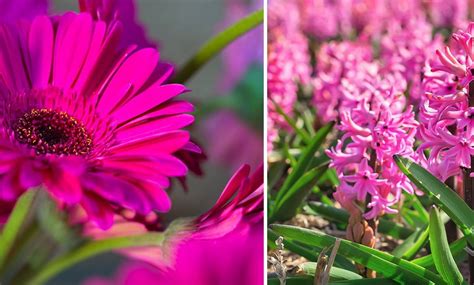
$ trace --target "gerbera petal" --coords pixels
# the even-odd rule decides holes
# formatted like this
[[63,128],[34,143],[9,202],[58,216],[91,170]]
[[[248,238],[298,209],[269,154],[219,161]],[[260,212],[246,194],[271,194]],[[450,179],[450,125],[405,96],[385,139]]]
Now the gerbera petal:
[[33,84],[38,87],[42,88],[48,85],[51,72],[52,61],[53,41],[54,37],[52,24],[49,18],[45,16],[41,16],[34,19],[29,34],[28,46],[31,66],[31,79]]
[[[82,26],[90,28],[91,22],[91,17],[87,14],[76,15],[72,13],[68,13],[61,17],[57,29],[54,50],[53,77],[52,83],[56,86],[64,87],[70,73],[73,72],[73,62],[75,61],[76,53],[83,58],[83,55],[88,49],[84,51],[81,41],[78,41],[78,35],[83,36],[81,33]],[[82,39],[88,43],[90,40],[90,36]],[[75,50],[78,46],[82,47],[81,51]]]
[[189,133],[185,131],[172,131],[174,132],[163,133],[141,138],[136,139],[122,143],[110,148],[111,155],[115,154],[142,155],[149,155],[167,153],[172,153],[182,148],[189,140]]
[[43,180],[45,185],[47,189],[53,196],[59,200],[68,204],[73,204],[77,203],[81,201],[82,195],[82,188],[80,180],[78,176],[62,170],[58,169],[53,170],[43,174]]
[[138,51],[134,53],[129,57],[126,60],[118,70],[111,80],[103,94],[102,94],[98,105],[98,109],[105,114],[113,110],[123,98],[119,96],[120,92],[127,84],[131,84],[134,90],[139,90],[140,88],[146,81],[152,73],[156,66],[159,58],[159,54],[155,49],[147,48]]
[[112,208],[106,202],[99,199],[91,195],[87,195],[81,202],[82,206],[91,220],[95,222],[101,229],[106,230],[110,228],[113,224],[114,218],[114,213]]
[[162,118],[152,118],[136,122],[132,124],[128,124],[122,128],[117,131],[117,140],[123,141],[142,136],[146,136],[155,133],[160,133],[180,129],[189,125],[193,123],[194,119],[193,115],[183,114],[181,115]]
[[183,85],[177,84],[170,84],[166,85],[153,85],[148,89],[138,95],[122,106],[116,111],[112,114],[117,120],[120,123],[127,121],[136,117],[148,111],[174,97],[183,93],[186,89]]
[[104,173],[88,174],[84,179],[83,183],[87,190],[93,192],[105,200],[113,202],[131,209],[147,212],[151,210],[150,209],[145,202],[146,197],[142,195],[135,185],[119,178]]
[[106,26],[104,22],[96,22],[93,28],[94,28],[88,49],[87,60],[84,61],[84,65],[82,68],[76,83],[75,85],[78,90],[82,90],[83,85],[86,83],[92,69],[95,66],[97,59],[102,51],[102,47],[105,34],[106,30]]

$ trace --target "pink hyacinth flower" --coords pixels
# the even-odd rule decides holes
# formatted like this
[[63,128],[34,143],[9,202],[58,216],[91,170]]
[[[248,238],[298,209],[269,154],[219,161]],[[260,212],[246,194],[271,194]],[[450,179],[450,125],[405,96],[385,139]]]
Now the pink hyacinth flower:
[[[461,174],[461,168],[471,168],[471,162],[470,158],[473,153],[474,140],[472,127],[474,122],[473,111],[469,101],[469,86],[474,78],[474,60],[473,45],[474,23],[470,23],[466,30],[461,30],[453,34],[451,45],[436,51],[437,59],[428,62],[431,71],[425,73],[423,84],[425,92],[420,110],[420,121],[422,125],[418,133],[422,143],[418,149],[419,159],[433,174],[444,181],[450,177]],[[425,155],[426,148],[430,150],[429,155]]]
[[66,209],[82,207],[90,219],[105,229],[112,225],[114,214],[126,209],[146,215],[153,211],[166,212],[170,207],[170,200],[165,190],[170,185],[169,177],[181,177],[187,173],[187,166],[174,155],[189,143],[189,133],[180,129],[193,123],[193,117],[185,113],[193,112],[193,106],[187,102],[175,100],[175,97],[187,91],[183,85],[165,83],[173,71],[171,67],[159,64],[159,52],[152,48],[138,49],[133,45],[125,49],[120,48],[122,25],[115,21],[108,23],[94,20],[89,14],[68,13],[52,18],[41,16],[20,25],[3,25],[0,29],[0,41],[5,48],[0,51],[0,74],[2,78],[0,112],[0,161],[3,166],[0,173],[0,200],[12,201],[29,188],[43,185],[60,206]]

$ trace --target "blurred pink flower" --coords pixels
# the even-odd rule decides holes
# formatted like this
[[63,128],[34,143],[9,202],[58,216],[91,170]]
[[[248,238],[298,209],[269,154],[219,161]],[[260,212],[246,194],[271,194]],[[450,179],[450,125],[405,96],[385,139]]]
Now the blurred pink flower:
[[[273,35],[268,45],[267,87],[268,93],[268,120],[272,120],[273,126],[291,130],[283,116],[278,113],[276,105],[280,107],[285,114],[291,117],[293,114],[293,108],[296,100],[298,88],[298,83],[305,84],[310,83],[311,70],[310,66],[309,47],[307,39],[301,34],[294,34],[289,38],[282,34],[277,30]],[[271,136],[266,139],[275,138],[277,136]],[[268,145],[275,143],[269,140]]]
[[[246,165],[240,168],[230,180],[213,208],[194,221],[196,229],[180,238],[171,256],[173,261],[169,264],[162,261],[164,255],[160,248],[129,249],[126,254],[148,263],[134,262],[125,265],[114,280],[109,280],[102,278],[93,278],[84,284],[89,285],[123,284],[128,285],[154,283],[152,284],[181,285],[192,283],[197,285],[218,284],[240,285],[245,284],[262,284],[264,276],[263,261],[263,167],[259,168],[253,175],[249,176],[250,167]],[[93,231],[92,233],[104,235],[128,234],[141,233],[144,228],[129,228],[133,231],[125,231],[115,228],[121,224],[116,224],[113,229],[106,232]]]
[[[205,121],[205,127],[203,133],[206,139],[209,152],[210,160],[220,162],[229,166],[233,171],[239,167],[243,161],[247,161],[250,166],[255,167],[259,165],[263,159],[263,135],[249,127],[231,111],[219,111]],[[225,136],[221,135],[225,131]]]
[[122,23],[123,31],[123,35],[121,38],[121,46],[126,47],[132,44],[138,45],[140,47],[157,47],[156,41],[152,40],[146,30],[145,26],[141,23],[137,16],[137,8],[134,0],[78,0],[80,11],[90,13],[93,19],[103,21],[107,23],[114,21],[118,21]]
[[418,104],[424,91],[422,82],[423,76],[427,68],[425,63],[434,57],[434,51],[442,46],[443,40],[441,35],[432,36],[433,26],[426,20],[424,15],[420,14],[408,19],[403,22],[397,21],[389,22],[387,32],[381,37],[381,57],[385,65],[390,66],[392,70],[396,70],[400,72],[407,81],[409,87],[410,103]]
[[464,0],[453,0],[449,1],[437,0],[430,0],[426,2],[428,2],[430,15],[433,22],[436,26],[447,27],[452,27],[457,28],[467,20],[468,12],[468,1]]
[[[245,162],[256,168],[263,158],[263,146],[262,125],[258,129],[245,122],[236,112],[229,110],[219,110],[207,118],[202,124],[200,129],[205,136],[210,160],[229,167],[233,171]],[[238,39],[223,51],[222,55],[223,67],[218,83],[218,91],[225,96],[238,96],[242,94],[234,93],[230,94],[241,82],[252,67],[263,65],[263,25]],[[263,0],[254,0],[250,2],[241,0],[226,0],[225,20],[219,26],[228,26],[247,15],[262,8]],[[260,90],[252,90],[254,94],[247,95],[263,99],[264,88]],[[251,78],[250,80],[263,80],[263,78]],[[236,153],[235,149],[242,150]],[[263,111],[256,108],[255,111]],[[222,136],[223,131],[226,135]]]
[[344,41],[339,43],[333,42],[324,43],[317,54],[316,77],[312,82],[313,87],[313,101],[318,115],[323,122],[328,122],[337,119],[340,113],[348,108],[352,108],[355,102],[358,98],[351,98],[352,81],[358,81],[359,74],[367,74],[361,71],[371,68],[370,63],[373,59],[371,48],[366,42],[354,42]]
[[130,209],[144,215],[152,211],[167,212],[171,205],[165,189],[169,186],[169,178],[182,176],[187,173],[187,167],[173,154],[185,147],[189,140],[189,133],[180,129],[193,122],[193,116],[184,113],[193,112],[193,106],[187,102],[172,100],[177,96],[187,91],[184,86],[176,84],[163,84],[172,72],[172,67],[159,64],[159,52],[151,48],[137,50],[134,46],[123,50],[117,46],[121,38],[121,23],[113,21],[108,24],[101,21],[94,21],[89,14],[69,13],[51,18],[40,16],[16,26],[2,26],[0,40],[5,48],[0,51],[0,72],[2,76],[0,112],[0,161],[3,166],[0,175],[0,200],[12,201],[29,188],[43,185],[55,200],[64,208],[80,206],[85,210],[89,218],[105,229],[112,225],[114,214],[124,209]]
[[8,22],[12,23],[17,22],[20,18],[30,19],[38,15],[42,15],[47,13],[48,9],[48,0],[17,0],[13,1],[9,0],[0,0],[0,22]]
[[[219,84],[219,89],[223,92],[227,92],[237,85],[252,65],[263,64],[263,26],[260,26],[238,39],[230,45],[222,52],[223,70]],[[226,27],[230,25],[253,12],[257,11],[263,7],[263,0],[253,0],[248,4],[249,1],[239,0],[226,0],[226,6],[224,20],[220,26]]]

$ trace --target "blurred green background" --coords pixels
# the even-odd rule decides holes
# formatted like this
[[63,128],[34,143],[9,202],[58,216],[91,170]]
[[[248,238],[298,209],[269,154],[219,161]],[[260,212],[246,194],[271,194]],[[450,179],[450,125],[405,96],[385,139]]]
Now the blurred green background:
[[[205,41],[215,34],[218,29],[217,24],[223,20],[225,0],[137,0],[138,16],[147,29],[150,36],[159,43],[160,47],[161,58],[181,66]],[[189,177],[189,193],[184,193],[178,184],[171,194],[173,205],[172,211],[166,216],[168,221],[174,217],[195,216],[210,208],[215,202],[231,174],[231,170],[217,165],[211,161],[204,163],[205,176],[201,178]],[[88,276],[111,276],[116,268],[121,262],[122,258],[118,255],[108,254],[95,258],[91,261],[85,262],[69,270],[47,284],[61,285],[65,284],[70,285],[79,284]],[[185,96],[196,103],[206,100],[211,100],[216,93],[215,89],[220,71],[222,67],[220,59],[216,58],[202,69],[185,85],[193,91]],[[77,0],[55,0],[54,5],[51,9],[53,13],[69,10],[77,11]]]

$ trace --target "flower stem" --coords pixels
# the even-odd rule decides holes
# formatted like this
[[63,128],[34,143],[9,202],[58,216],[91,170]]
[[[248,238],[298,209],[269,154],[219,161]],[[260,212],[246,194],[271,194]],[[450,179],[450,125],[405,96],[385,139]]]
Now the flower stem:
[[[464,199],[467,205],[473,209],[474,209],[474,178],[470,176],[473,172],[474,162],[474,156],[471,155],[471,169],[464,169],[463,174]],[[470,254],[468,255],[469,267],[469,273],[470,271],[469,280],[469,284],[474,284],[474,257]],[[468,98],[470,107],[474,107],[474,81],[469,82],[469,94]],[[474,248],[470,245],[469,246],[472,252]]]
[[166,246],[171,244],[171,239],[189,230],[189,222],[181,219],[172,223],[165,232],[152,232],[135,236],[124,236],[98,240],[92,240],[87,242],[80,247],[64,255],[60,256],[48,263],[27,281],[26,284],[43,284],[59,273],[72,266],[73,265],[102,253],[108,252],[121,249],[137,247],[161,247],[161,249]]
[[37,190],[29,190],[24,194],[20,197],[13,210],[5,226],[4,226],[0,236],[0,272],[5,265],[5,263],[15,241],[22,228],[23,224],[27,218],[34,200]]
[[198,52],[191,58],[187,62],[177,73],[173,81],[177,83],[183,83],[190,79],[200,68],[220,52],[231,43],[262,23],[264,15],[263,10],[259,10],[243,18],[214,37],[204,44]]

